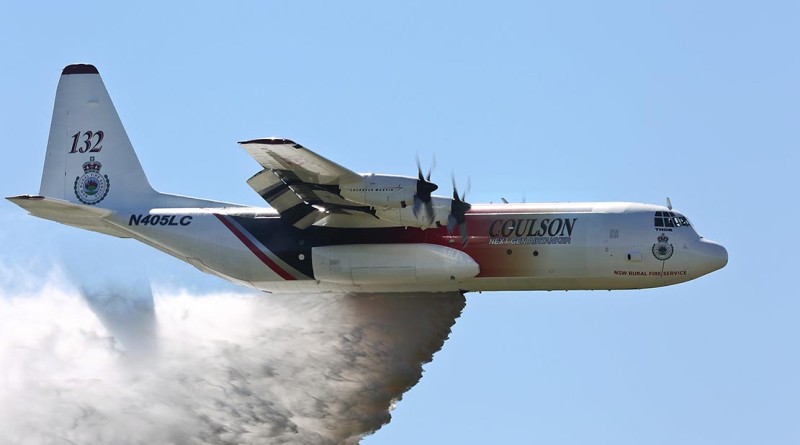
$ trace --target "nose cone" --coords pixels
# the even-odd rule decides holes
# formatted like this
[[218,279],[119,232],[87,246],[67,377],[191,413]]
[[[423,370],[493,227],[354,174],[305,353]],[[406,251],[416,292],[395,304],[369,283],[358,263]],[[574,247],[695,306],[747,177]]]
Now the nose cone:
[[722,268],[728,263],[728,254],[726,249],[721,245],[715,242],[709,240],[701,239],[696,245],[696,252],[699,264],[697,265],[701,275],[709,273]]

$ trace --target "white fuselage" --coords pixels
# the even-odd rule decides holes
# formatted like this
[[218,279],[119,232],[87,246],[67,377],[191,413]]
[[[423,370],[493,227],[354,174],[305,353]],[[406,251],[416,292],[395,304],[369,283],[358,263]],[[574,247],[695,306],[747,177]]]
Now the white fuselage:
[[362,228],[312,227],[302,231],[288,227],[272,209],[239,207],[229,208],[168,208],[112,214],[106,220],[132,237],[190,263],[199,269],[248,286],[271,292],[310,292],[329,291],[366,292],[524,290],[629,289],[656,287],[688,281],[723,267],[727,261],[727,252],[718,244],[702,239],[689,224],[655,227],[656,212],[670,212],[666,207],[629,203],[556,203],[552,204],[522,204],[476,205],[466,218],[470,229],[469,243],[462,248],[459,236],[448,235],[444,228],[423,230],[409,227]]

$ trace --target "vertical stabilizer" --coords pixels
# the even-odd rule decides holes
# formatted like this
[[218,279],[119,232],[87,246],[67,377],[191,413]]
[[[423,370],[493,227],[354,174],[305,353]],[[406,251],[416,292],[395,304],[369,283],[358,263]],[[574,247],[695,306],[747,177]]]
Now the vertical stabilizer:
[[97,69],[93,65],[78,64],[65,67],[58,84],[40,191],[40,195],[65,200],[70,202],[115,209],[145,203],[156,196],[147,179]]

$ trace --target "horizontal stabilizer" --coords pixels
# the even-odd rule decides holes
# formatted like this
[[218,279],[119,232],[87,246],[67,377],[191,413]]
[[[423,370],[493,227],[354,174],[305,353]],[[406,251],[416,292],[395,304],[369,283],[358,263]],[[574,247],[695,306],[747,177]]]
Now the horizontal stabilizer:
[[104,218],[112,214],[111,210],[94,206],[73,203],[59,199],[32,195],[21,195],[5,198],[28,211],[31,215],[68,225],[119,237],[130,237],[127,233],[106,222]]

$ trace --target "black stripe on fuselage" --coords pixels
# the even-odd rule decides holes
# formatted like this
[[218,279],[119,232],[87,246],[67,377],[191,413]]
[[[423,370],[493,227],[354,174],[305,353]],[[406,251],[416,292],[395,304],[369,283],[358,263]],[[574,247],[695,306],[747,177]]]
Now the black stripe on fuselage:
[[428,229],[424,231],[416,228],[393,227],[385,228],[338,228],[311,226],[305,229],[298,229],[283,218],[252,218],[236,216],[231,216],[239,225],[284,262],[307,276],[313,276],[313,270],[311,260],[311,248],[321,246],[357,244],[384,244],[434,242],[441,239],[444,229]]

